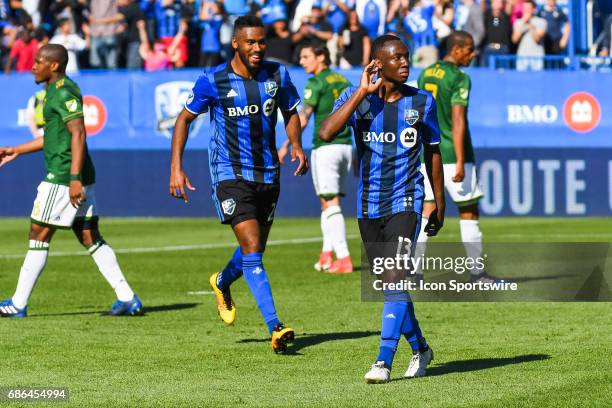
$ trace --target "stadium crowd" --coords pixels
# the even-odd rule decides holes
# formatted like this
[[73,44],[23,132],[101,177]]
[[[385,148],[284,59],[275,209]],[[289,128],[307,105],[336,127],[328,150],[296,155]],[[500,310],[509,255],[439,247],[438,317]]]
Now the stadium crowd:
[[81,69],[143,68],[149,71],[190,66],[213,66],[230,57],[232,24],[239,15],[256,14],[262,18],[268,30],[268,58],[291,65],[297,64],[300,46],[312,42],[325,42],[331,53],[333,66],[344,68],[361,66],[368,61],[371,40],[384,33],[394,33],[406,39],[413,52],[412,65],[424,68],[445,54],[445,40],[453,29],[464,30],[473,35],[479,56],[473,64],[487,66],[488,56],[494,54],[516,54],[520,56],[537,56],[566,53],[570,31],[569,19],[554,0],[541,0],[539,5],[530,0],[331,0],[11,0],[0,0],[0,56],[5,72],[30,70],[36,50],[46,42],[63,44],[70,52],[69,74]]

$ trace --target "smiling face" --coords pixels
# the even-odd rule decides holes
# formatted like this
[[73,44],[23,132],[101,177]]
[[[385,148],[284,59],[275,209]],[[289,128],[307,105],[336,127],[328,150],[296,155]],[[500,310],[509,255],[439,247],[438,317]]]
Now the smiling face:
[[238,55],[242,63],[246,66],[249,71],[257,71],[261,64],[265,55],[266,48],[265,35],[265,31],[263,27],[245,27],[236,32],[232,40],[232,46]]
[[409,51],[406,45],[399,40],[394,40],[386,43],[378,52],[374,57],[378,59],[379,61],[378,67],[380,75],[386,80],[396,83],[404,83],[407,81],[409,74],[409,66],[410,62],[409,55]]

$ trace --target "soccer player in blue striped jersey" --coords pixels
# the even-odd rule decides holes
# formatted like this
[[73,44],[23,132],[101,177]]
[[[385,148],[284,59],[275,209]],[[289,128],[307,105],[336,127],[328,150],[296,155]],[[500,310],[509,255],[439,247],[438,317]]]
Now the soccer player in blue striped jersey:
[[182,158],[190,123],[200,114],[210,111],[213,133],[209,147],[209,160],[213,189],[212,196],[221,223],[231,225],[239,245],[225,269],[212,275],[209,281],[216,295],[218,314],[227,325],[235,321],[236,308],[230,293],[230,285],[241,276],[244,276],[272,336],[272,347],[275,352],[283,352],[294,339],[294,331],[281,323],[277,316],[269,282],[261,260],[272,224],[279,193],[279,164],[275,138],[278,107],[282,111],[287,135],[293,146],[292,161],[300,160],[294,175],[299,176],[307,173],[308,163],[302,148],[300,120],[296,108],[300,101],[298,94],[285,67],[277,63],[263,61],[266,48],[264,27],[259,17],[245,16],[236,19],[232,43],[235,53],[231,61],[206,71],[199,77],[183,110],[178,116],[173,135],[170,192],[174,197],[188,199],[184,188],[194,190],[182,167]]
[[[370,264],[377,255],[393,256],[407,244],[412,255],[418,235],[424,196],[423,177],[419,172],[421,152],[423,154],[428,177],[433,187],[436,205],[425,229],[429,235],[436,235],[443,224],[445,207],[442,163],[439,148],[440,138],[435,101],[430,94],[405,84],[409,74],[409,50],[397,36],[383,35],[374,41],[371,54],[374,59],[363,71],[359,87],[348,88],[337,100],[332,114],[319,127],[319,137],[329,142],[347,125],[352,128],[356,143],[360,169],[360,178],[358,196],[358,220],[360,232]],[[390,372],[399,340],[402,333],[411,345],[413,357],[404,376],[410,378],[423,376],[433,354],[422,334],[414,312],[414,307],[406,291],[384,290],[384,297],[380,349],[375,363],[365,377],[367,383],[381,383],[390,381]],[[396,271],[389,271],[393,282],[397,282],[399,276]],[[392,255],[387,250],[390,245],[394,248]]]

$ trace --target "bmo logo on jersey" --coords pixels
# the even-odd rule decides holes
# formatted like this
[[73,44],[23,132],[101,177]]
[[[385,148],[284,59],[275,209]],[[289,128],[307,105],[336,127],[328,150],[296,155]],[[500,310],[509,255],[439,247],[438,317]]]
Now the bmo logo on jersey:
[[[229,118],[230,117],[238,117],[252,115],[260,113],[260,109],[258,105],[248,105],[243,107],[231,107],[227,108]],[[269,99],[264,102],[262,110],[265,116],[269,117],[274,113],[275,107],[275,99]]]
[[229,117],[235,117],[246,116],[259,113],[259,106],[257,105],[246,105],[248,106],[240,107],[231,107],[227,108]]
[[[373,132],[370,131],[366,132],[362,132],[362,137],[364,142],[373,143],[395,143],[397,138],[395,133],[391,132]],[[418,131],[415,128],[410,127],[406,128],[400,133],[399,138],[400,143],[406,148],[409,149],[415,146],[417,142]]]

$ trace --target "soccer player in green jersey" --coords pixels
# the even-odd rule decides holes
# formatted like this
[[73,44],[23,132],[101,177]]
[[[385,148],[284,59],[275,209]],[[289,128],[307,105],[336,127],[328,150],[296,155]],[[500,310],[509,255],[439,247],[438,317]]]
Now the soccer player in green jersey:
[[[438,109],[437,113],[441,136],[440,149],[443,161],[445,188],[459,209],[461,237],[468,257],[475,259],[482,256],[482,236],[479,225],[479,214],[478,201],[482,198],[483,194],[478,182],[474,154],[468,122],[468,110],[471,82],[469,75],[459,68],[469,65],[474,57],[474,42],[472,36],[464,31],[455,31],[449,36],[448,47],[449,52],[443,60],[431,65],[423,70],[418,79],[419,88],[429,91],[436,100]],[[426,193],[423,214],[430,214],[434,207],[432,190],[425,177],[425,189]],[[470,271],[472,281],[495,281],[482,270],[476,267]],[[428,235],[421,231],[418,241],[422,244],[417,246],[417,256],[424,254]],[[428,223],[426,218],[421,225]]]
[[[314,269],[333,273],[349,273],[354,271],[346,239],[345,223],[340,204],[340,197],[345,195],[345,179],[351,168],[352,160],[352,136],[348,126],[331,142],[324,142],[318,136],[318,129],[323,120],[329,116],[338,97],[351,83],[343,76],[330,70],[330,55],[326,46],[313,43],[305,46],[300,50],[300,64],[308,74],[314,75],[307,80],[304,92],[304,104],[300,114],[302,130],[306,127],[310,118],[314,113],[313,149],[311,155],[311,164],[314,187],[321,204],[321,227],[323,238],[323,247]],[[288,150],[288,140],[279,151],[281,162]],[[333,251],[337,259],[333,262]]]
[[12,298],[0,302],[0,317],[26,317],[28,300],[35,284],[47,261],[50,242],[57,229],[72,229],[82,245],[86,247],[104,277],[115,291],[118,299],[113,305],[109,315],[135,315],[141,312],[142,304],[128,284],[118,264],[114,251],[103,239],[99,231],[94,189],[95,171],[87,149],[81,92],[77,84],[64,75],[68,59],[68,52],[62,45],[50,44],[40,48],[36,55],[32,71],[37,83],[45,83],[46,89],[43,112],[44,118],[44,137],[13,147],[0,147],[0,167],[14,160],[21,155],[43,150],[47,175],[38,187],[38,192],[31,215],[31,226],[29,236],[29,248],[20,272],[16,290]]

